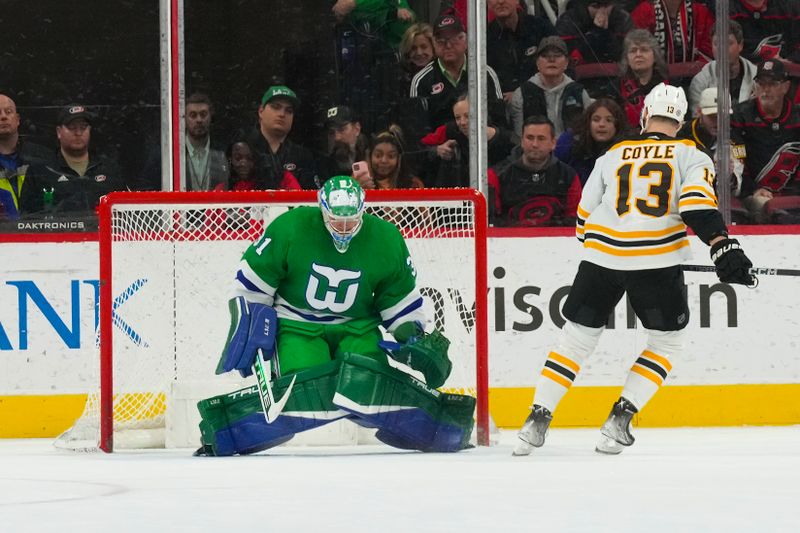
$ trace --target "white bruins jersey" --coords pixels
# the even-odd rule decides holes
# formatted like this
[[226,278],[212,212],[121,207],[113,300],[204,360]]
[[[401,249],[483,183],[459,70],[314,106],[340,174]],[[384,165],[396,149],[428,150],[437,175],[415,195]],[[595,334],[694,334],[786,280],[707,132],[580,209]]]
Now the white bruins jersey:
[[680,213],[697,210],[717,209],[717,200],[714,190],[714,166],[710,158],[696,147],[695,142],[673,138],[660,134],[646,134],[631,140],[626,140],[616,144],[597,160],[584,188],[578,209],[577,236],[585,246],[585,260],[607,268],[619,270],[636,270],[667,267],[679,264],[691,257],[686,227]]

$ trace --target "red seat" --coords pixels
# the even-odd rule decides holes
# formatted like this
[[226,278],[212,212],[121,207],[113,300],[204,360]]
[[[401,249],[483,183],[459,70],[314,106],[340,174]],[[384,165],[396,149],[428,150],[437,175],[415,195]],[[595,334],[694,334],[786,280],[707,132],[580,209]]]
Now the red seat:
[[766,203],[766,208],[768,213],[777,210],[800,210],[800,196],[776,196]]
[[697,61],[693,62],[674,63],[668,65],[669,79],[672,80],[678,80],[684,78],[689,78],[693,77],[702,69],[705,64],[704,62]]
[[574,68],[575,72],[575,79],[577,80],[599,78],[612,78],[620,76],[619,67],[617,63],[589,63],[578,65]]
[[731,222],[734,224],[749,224],[753,221],[751,221],[749,213],[738,198],[732,197],[730,199]]
[[766,213],[769,218],[770,223],[777,224],[796,224],[800,223],[800,196],[776,196],[765,204]]

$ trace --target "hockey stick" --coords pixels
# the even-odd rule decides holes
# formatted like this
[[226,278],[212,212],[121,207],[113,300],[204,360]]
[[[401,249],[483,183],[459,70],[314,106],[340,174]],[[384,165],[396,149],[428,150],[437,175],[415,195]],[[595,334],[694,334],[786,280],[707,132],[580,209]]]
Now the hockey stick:
[[296,374],[293,378],[282,398],[276,402],[273,394],[271,380],[271,366],[270,361],[264,359],[263,352],[259,348],[254,365],[257,381],[259,395],[262,405],[265,417],[268,424],[274,422],[281,413],[289,397],[296,379]]
[[[759,267],[757,268],[751,268],[750,273],[754,275],[764,275],[787,276],[800,276],[800,270],[794,269],[785,269],[773,268]],[[694,272],[715,272],[716,270],[714,266],[699,265],[682,265],[682,269],[685,271]]]

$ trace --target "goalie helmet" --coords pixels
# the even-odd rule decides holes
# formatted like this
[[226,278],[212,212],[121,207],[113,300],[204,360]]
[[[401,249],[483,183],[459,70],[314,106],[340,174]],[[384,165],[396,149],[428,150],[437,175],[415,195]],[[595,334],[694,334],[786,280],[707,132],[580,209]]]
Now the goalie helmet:
[[318,193],[319,205],[326,228],[331,235],[336,249],[341,253],[345,253],[351,241],[361,228],[363,215],[365,208],[365,193],[359,184],[349,176],[335,176],[327,180]]
[[652,89],[645,99],[641,114],[640,121],[642,132],[646,129],[649,119],[656,116],[668,118],[677,121],[679,126],[683,124],[688,107],[688,105],[684,91],[682,88],[661,83]]

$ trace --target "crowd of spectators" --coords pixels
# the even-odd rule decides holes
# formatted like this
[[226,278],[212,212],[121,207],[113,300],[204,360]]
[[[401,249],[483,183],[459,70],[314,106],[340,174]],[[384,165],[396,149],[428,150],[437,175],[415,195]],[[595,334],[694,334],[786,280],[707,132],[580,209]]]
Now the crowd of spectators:
[[[686,88],[692,114],[679,133],[713,156],[717,149],[716,115],[718,98],[730,103],[733,205],[739,223],[797,223],[800,206],[800,107],[800,91],[792,74],[800,71],[800,2],[785,0],[731,0],[728,43],[730,94],[717,95],[713,0],[573,0],[558,3],[563,10],[554,17],[528,7],[542,3],[517,0],[488,0],[487,53],[488,149],[491,223],[500,226],[571,225],[580,193],[596,159],[623,136],[638,132],[644,97],[662,80]],[[467,100],[467,37],[463,2],[443,2],[444,10],[427,22],[418,19],[406,0],[337,0],[334,5],[338,99],[320,120],[328,134],[322,147],[292,134],[296,114],[315,112],[297,96],[298,87],[275,84],[261,93],[253,128],[243,127],[228,139],[211,136],[216,102],[200,91],[188,94],[185,104],[185,190],[316,189],[332,174],[355,174],[366,188],[460,187],[469,185],[469,104]],[[12,98],[0,93],[0,221],[71,214],[91,215],[101,195],[113,190],[142,188],[139,183],[161,183],[161,151],[146,156],[139,182],[125,181],[116,161],[92,151],[92,130],[98,116],[79,102],[55,111],[57,150],[49,150],[19,136],[20,115]]]

